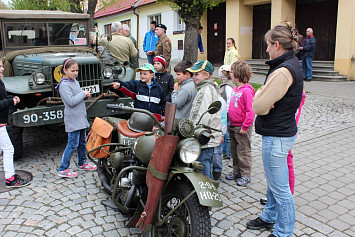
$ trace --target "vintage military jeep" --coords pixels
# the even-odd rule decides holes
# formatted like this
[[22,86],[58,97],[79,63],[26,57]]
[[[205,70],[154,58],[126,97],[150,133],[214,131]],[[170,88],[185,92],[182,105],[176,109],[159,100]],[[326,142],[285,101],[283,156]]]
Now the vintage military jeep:
[[119,103],[132,106],[134,101],[129,98],[119,98],[114,94],[106,93],[113,82],[120,80],[124,81],[135,80],[135,71],[122,62],[113,62],[103,63],[98,54],[91,48],[89,43],[88,14],[77,14],[58,11],[0,10],[0,55],[3,59],[4,69],[3,81],[9,94],[19,96],[21,100],[15,111],[11,111],[9,118],[8,131],[15,148],[15,159],[22,156],[22,130],[27,127],[59,124],[63,123],[64,107],[60,100],[60,96],[54,88],[62,77],[59,69],[64,60],[68,58],[73,58],[79,63],[79,73],[77,78],[83,90],[92,92],[92,98],[86,102],[88,107],[88,117],[115,115],[120,113],[106,110],[106,103]]

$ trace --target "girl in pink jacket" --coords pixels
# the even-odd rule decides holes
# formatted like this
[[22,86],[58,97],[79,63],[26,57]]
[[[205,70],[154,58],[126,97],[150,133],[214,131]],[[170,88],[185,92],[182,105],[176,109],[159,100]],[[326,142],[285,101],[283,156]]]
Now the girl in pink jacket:
[[237,86],[233,90],[231,97],[228,113],[230,124],[228,127],[228,131],[231,139],[230,146],[233,162],[233,172],[225,176],[227,180],[236,180],[238,186],[246,187],[251,181],[251,168],[252,164],[251,149],[251,137],[255,115],[252,109],[252,104],[255,93],[254,88],[248,83],[252,74],[252,71],[249,65],[244,61],[238,61],[232,64],[230,74],[233,82],[237,82]]

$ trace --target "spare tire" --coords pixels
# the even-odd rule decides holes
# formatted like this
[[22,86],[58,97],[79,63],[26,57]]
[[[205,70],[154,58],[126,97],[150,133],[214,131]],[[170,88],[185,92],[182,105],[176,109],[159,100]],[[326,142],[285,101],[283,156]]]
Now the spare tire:
[[9,111],[7,126],[6,128],[10,138],[13,146],[14,146],[14,159],[16,160],[21,158],[23,153],[23,138],[22,136],[23,130],[24,129],[13,125],[13,120],[12,113],[15,112],[15,108],[10,108]]

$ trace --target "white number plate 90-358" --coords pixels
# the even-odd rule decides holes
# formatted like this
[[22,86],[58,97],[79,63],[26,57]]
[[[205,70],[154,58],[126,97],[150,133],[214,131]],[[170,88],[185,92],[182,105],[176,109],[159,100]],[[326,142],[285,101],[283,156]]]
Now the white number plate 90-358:
[[95,85],[88,86],[84,87],[82,87],[80,88],[84,91],[87,91],[91,93],[89,94],[93,94],[101,92],[100,91],[99,85],[97,84]]

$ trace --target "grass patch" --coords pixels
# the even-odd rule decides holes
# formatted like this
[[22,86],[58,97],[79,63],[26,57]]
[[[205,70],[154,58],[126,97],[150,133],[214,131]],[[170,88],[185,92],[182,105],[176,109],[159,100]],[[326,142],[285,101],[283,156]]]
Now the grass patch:
[[[253,83],[250,83],[254,88],[256,92],[262,85],[262,84]],[[222,82],[220,78],[214,77],[213,76],[214,81],[220,86]]]
[[253,83],[249,83],[254,87],[255,92],[263,85],[261,84]]

